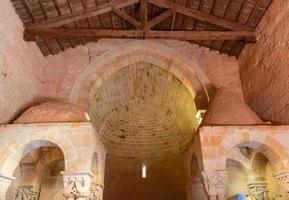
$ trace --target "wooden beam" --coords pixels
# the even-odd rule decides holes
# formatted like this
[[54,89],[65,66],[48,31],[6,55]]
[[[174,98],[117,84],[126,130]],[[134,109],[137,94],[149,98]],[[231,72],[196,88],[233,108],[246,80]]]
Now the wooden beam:
[[146,28],[149,29],[150,29],[159,23],[171,16],[174,12],[174,11],[170,9],[171,10],[168,10],[162,13],[156,17],[152,19],[152,20],[147,23]]
[[148,13],[147,8],[148,0],[140,0],[140,16],[141,22],[143,26],[143,28],[145,28],[148,21]]
[[162,7],[167,9],[171,9],[177,12],[186,16],[194,18],[198,20],[202,21],[222,27],[230,30],[239,31],[252,31],[253,29],[249,27],[233,22],[211,15],[202,12],[195,9],[188,8],[184,6],[168,1],[164,0],[163,0],[148,0],[148,2],[157,6]]
[[28,41],[34,41],[37,37],[52,38],[97,38],[125,38],[148,39],[173,39],[193,41],[194,40],[244,40],[247,42],[256,42],[256,36],[254,32],[248,31],[154,31],[132,30],[109,30],[87,29],[25,29],[24,35],[24,39]]
[[141,30],[119,30],[89,29],[25,29],[24,34],[24,39],[28,41],[32,41],[36,39],[38,37],[36,36],[47,38],[97,38],[95,39],[102,38],[142,38],[143,36],[143,31]]
[[202,40],[244,40],[247,42],[256,42],[256,36],[254,32],[248,31],[147,31],[149,32],[145,32],[145,39],[161,39],[159,38],[168,39],[174,39],[191,41]]
[[175,25],[176,13],[177,12],[173,11],[173,16],[171,24],[171,30],[173,30]]
[[124,12],[114,7],[112,7],[112,11],[116,14],[118,15],[125,20],[133,25],[138,29],[141,29],[142,28],[142,24],[140,22],[128,15]]
[[50,28],[59,27],[66,24],[72,23],[79,20],[95,16],[98,16],[105,13],[110,12],[112,11],[112,7],[116,8],[114,9],[119,9],[125,7],[138,3],[141,0],[119,0],[117,1],[108,3],[94,7],[79,11],[53,18],[43,22],[37,23],[32,24],[31,28]]

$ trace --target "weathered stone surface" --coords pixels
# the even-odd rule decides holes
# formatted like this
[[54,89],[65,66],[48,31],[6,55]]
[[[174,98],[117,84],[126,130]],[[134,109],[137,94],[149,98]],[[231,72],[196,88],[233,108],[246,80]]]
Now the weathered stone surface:
[[206,114],[202,123],[202,125],[248,125],[261,124],[263,123],[261,119],[243,102],[237,97],[229,90],[225,88],[221,88],[216,91],[215,95],[211,101],[207,110]]
[[288,101],[289,97],[289,72],[288,68],[289,60],[289,9],[289,2],[286,0],[282,0],[278,1],[273,1],[257,29],[257,33],[259,36],[258,42],[255,44],[247,45],[242,52],[239,59],[240,65],[240,71],[243,89],[245,98],[249,105],[261,118],[278,123],[289,123]]
[[85,117],[85,111],[82,107],[78,106],[69,103],[53,101],[52,102],[48,102],[35,106],[32,107],[27,110],[18,118],[14,121],[14,123],[19,124],[36,123],[57,122],[84,122],[88,120]]

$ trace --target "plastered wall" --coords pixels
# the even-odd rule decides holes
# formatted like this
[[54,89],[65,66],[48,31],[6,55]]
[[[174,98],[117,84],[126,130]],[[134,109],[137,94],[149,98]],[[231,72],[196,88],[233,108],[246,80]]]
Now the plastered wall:
[[0,74],[0,123],[5,123],[12,119],[19,112],[33,102],[34,102],[37,95],[42,84],[42,79],[41,72],[45,65],[45,59],[40,52],[37,46],[33,43],[28,43],[23,40],[23,26],[15,12],[10,1],[4,0],[0,0]]

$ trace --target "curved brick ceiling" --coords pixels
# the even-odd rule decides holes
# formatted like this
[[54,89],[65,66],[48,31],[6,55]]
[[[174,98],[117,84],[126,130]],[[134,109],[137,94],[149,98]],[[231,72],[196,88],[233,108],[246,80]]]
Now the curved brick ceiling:
[[139,63],[123,68],[111,76],[98,88],[92,91],[92,98],[89,108],[89,113],[93,124],[110,154],[125,157],[157,157],[169,154],[177,153],[185,149],[187,144],[191,139],[196,125],[194,117],[196,112],[196,106],[193,98],[185,86],[172,74],[163,69],[148,63],[140,62]]

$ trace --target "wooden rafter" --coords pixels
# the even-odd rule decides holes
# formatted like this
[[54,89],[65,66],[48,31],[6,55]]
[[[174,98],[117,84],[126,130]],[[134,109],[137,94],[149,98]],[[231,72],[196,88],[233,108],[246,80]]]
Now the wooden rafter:
[[254,32],[248,31],[167,31],[133,30],[108,30],[86,29],[26,29],[24,33],[24,37],[27,41],[31,41],[35,40],[38,36],[46,38],[126,38],[149,39],[175,39],[192,41],[195,40],[245,40],[248,42],[256,42],[256,36]]
[[171,9],[178,13],[182,14],[186,16],[194,18],[198,20],[202,21],[219,26],[230,30],[239,31],[244,31],[244,30],[248,31],[252,30],[252,28],[238,24],[238,23],[233,22],[211,15],[202,12],[194,9],[189,8],[169,1],[163,0],[148,0],[148,2],[155,5],[159,7],[162,7],[167,9]]
[[150,29],[159,23],[171,16],[174,12],[174,11],[170,9],[162,13],[147,23],[146,28],[149,29]]
[[123,18],[125,20],[133,25],[138,29],[141,29],[142,28],[142,24],[140,22],[126,14],[126,13],[114,7],[112,7],[112,11],[116,14]]
[[139,2],[139,0],[119,0],[117,1],[108,3],[94,7],[79,11],[74,12],[70,14],[60,16],[56,18],[49,19],[44,22],[36,23],[35,23],[30,27],[37,28],[50,28],[59,27],[63,25],[75,22],[79,20],[84,19],[91,17],[98,16],[102,14],[107,13],[112,11],[112,8],[118,9],[129,6],[133,4],[135,4]]
[[[254,32],[255,17],[257,20],[257,13],[264,4],[262,0],[257,0],[247,17],[249,21],[254,18],[254,23],[246,24],[246,20],[242,20],[238,23],[235,17],[225,16],[215,16],[216,0],[211,0],[215,2],[212,7],[211,12],[205,13],[202,8],[204,4],[204,0],[200,1],[200,8],[188,0],[177,1],[173,0],[106,0],[108,3],[101,4],[96,0],[94,7],[86,5],[86,0],[77,0],[79,5],[70,1],[68,5],[71,13],[67,14],[62,13],[63,5],[58,5],[58,0],[51,0],[58,15],[52,18],[42,0],[37,0],[40,6],[37,11],[42,12],[46,21],[37,22],[36,17],[38,14],[26,0],[14,0],[21,2],[26,11],[24,18],[31,18],[29,22],[25,24],[24,39],[30,41],[44,41],[44,43],[39,44],[41,49],[46,55],[55,53],[61,50],[81,44],[85,44],[89,41],[95,41],[101,38],[124,38],[147,39],[174,39],[191,41],[218,51],[227,53],[231,51],[233,55],[238,55],[240,51],[246,42],[256,42],[256,37]],[[236,13],[237,19],[239,15],[245,16],[241,11],[246,4],[245,0]],[[230,5],[226,8],[220,9],[224,13],[234,12]],[[167,22],[158,27],[157,25],[166,20]],[[60,46],[50,44],[56,41]],[[112,13],[117,15],[122,19],[116,18]],[[98,17],[99,21],[94,21],[94,17]],[[24,15],[20,9],[20,16]],[[154,27],[157,27],[158,31],[154,31]],[[187,27],[188,22],[193,24]],[[109,20],[113,21],[111,26]],[[103,23],[108,21],[108,25]],[[200,24],[196,27],[196,22]],[[47,49],[51,52],[47,54]],[[161,14],[158,12],[164,10]],[[202,27],[203,23],[206,27]],[[223,45],[219,45],[224,41]]]

